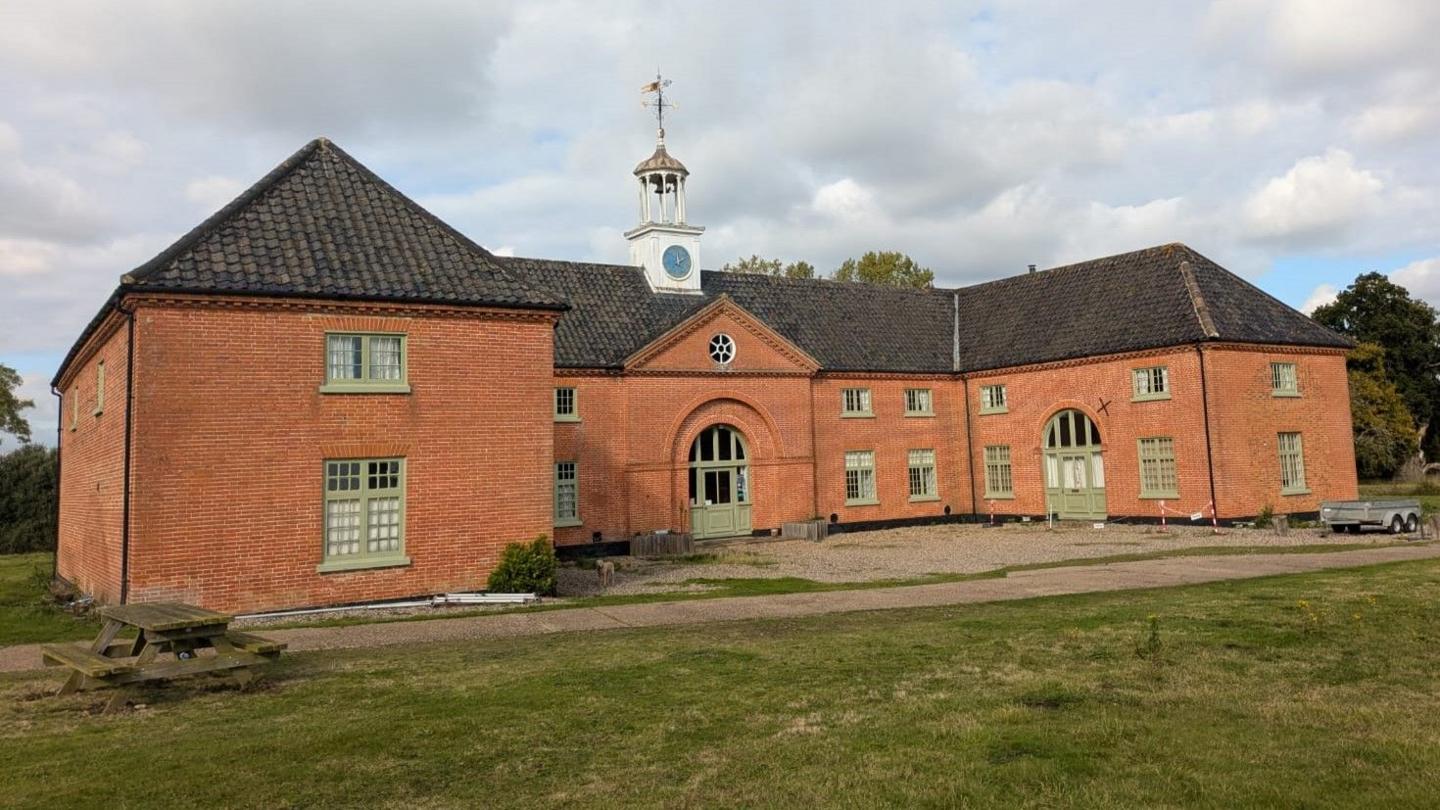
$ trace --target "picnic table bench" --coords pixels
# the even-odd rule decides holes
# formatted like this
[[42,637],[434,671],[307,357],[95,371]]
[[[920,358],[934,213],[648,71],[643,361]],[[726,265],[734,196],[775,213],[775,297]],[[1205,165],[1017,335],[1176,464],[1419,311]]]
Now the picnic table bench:
[[[226,674],[242,689],[258,678],[258,668],[277,658],[287,645],[256,635],[228,629],[231,616],[184,603],[147,603],[100,608],[103,625],[94,642],[44,645],[41,649],[46,666],[66,666],[72,672],[56,694],[65,695],[83,688],[103,686],[124,687],[131,684],[209,674]],[[109,712],[124,706],[128,696],[122,687],[112,695],[104,711]],[[133,627],[137,632],[133,639],[120,639],[120,635]]]

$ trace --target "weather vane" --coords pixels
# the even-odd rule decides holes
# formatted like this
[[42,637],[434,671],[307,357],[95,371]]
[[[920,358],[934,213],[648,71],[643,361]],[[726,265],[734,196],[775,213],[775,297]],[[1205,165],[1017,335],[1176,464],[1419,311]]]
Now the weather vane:
[[663,78],[657,68],[656,80],[642,87],[641,93],[656,93],[655,100],[646,99],[642,102],[642,106],[654,108],[660,132],[663,138],[664,126],[664,115],[667,108],[673,109],[677,106],[671,102],[666,101],[664,93],[666,88],[672,84],[670,80]]

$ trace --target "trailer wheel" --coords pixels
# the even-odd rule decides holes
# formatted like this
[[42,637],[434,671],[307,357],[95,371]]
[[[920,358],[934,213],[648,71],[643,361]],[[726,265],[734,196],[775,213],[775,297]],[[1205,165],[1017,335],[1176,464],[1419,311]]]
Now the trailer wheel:
[[1330,527],[1332,532],[1335,534],[1341,534],[1345,532],[1347,528],[1343,525],[1337,524],[1332,524]]
[[1389,526],[1389,530],[1391,534],[1399,534],[1404,531],[1405,523],[1404,519],[1397,514],[1392,520]]
[[1414,533],[1418,531],[1419,527],[1419,517],[1413,513],[1406,517],[1405,528],[1406,533]]
[[1361,524],[1351,524],[1346,526],[1347,531],[1351,534],[1360,534],[1362,529]]

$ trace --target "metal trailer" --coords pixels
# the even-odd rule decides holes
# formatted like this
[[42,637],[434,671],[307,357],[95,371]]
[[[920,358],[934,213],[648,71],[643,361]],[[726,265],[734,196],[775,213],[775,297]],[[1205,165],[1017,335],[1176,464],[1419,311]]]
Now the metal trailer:
[[1335,533],[1348,532],[1358,535],[1366,526],[1382,528],[1393,534],[1417,532],[1420,528],[1422,511],[1418,499],[1394,499],[1387,500],[1326,501],[1321,504],[1320,516],[1322,521]]

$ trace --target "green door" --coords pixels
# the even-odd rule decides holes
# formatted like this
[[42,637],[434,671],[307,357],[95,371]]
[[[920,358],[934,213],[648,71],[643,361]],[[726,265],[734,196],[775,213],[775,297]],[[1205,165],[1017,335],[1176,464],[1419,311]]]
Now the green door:
[[747,453],[741,434],[729,426],[718,425],[705,430],[691,448],[689,476],[689,502],[692,533],[698,538],[726,537],[750,533],[751,529]]
[[1063,519],[1104,520],[1107,516],[1102,448],[1098,427],[1081,411],[1067,410],[1059,413],[1047,424],[1043,439],[1046,489],[1048,510]]

